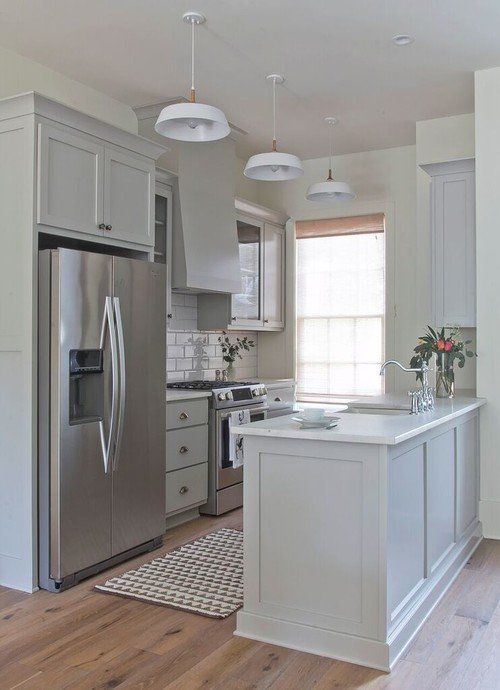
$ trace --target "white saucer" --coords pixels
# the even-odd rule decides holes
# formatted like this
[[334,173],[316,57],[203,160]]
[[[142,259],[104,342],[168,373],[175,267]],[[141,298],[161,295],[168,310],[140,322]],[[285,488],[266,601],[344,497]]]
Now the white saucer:
[[299,416],[293,416],[292,420],[299,423],[302,428],[324,428],[336,426],[336,424],[340,419],[339,417],[331,416],[325,416],[320,420],[309,420]]

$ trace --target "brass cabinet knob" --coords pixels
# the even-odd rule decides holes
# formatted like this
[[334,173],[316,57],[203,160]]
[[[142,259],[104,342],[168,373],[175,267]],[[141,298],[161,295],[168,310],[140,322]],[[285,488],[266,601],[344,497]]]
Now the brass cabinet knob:
[[186,412],[181,412],[179,415],[179,419],[182,420],[186,420],[190,417],[189,416]]
[[189,490],[190,489],[186,486],[182,486],[179,491],[180,494],[182,495],[186,494]]
[[282,400],[280,397],[276,397],[274,400],[274,401],[279,402],[283,401]]
[[179,453],[181,454],[185,454],[189,452],[189,449],[185,446],[184,445],[179,448]]

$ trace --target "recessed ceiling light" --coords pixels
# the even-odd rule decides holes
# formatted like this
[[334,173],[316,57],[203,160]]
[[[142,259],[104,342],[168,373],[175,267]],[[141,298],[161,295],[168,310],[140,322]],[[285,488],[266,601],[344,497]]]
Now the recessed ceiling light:
[[398,46],[405,46],[410,44],[414,42],[414,38],[412,36],[404,34],[398,34],[394,36],[393,35],[392,41]]

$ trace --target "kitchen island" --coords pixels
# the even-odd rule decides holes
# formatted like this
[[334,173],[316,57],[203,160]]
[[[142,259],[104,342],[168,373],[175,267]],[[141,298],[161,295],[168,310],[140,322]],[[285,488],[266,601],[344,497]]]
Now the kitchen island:
[[[389,671],[482,539],[478,512],[479,436],[479,409],[486,400],[468,397],[437,401],[435,410],[413,416],[401,410],[408,401],[387,396],[385,408],[340,412],[338,426],[329,430],[304,430],[288,416],[257,422],[233,430],[244,435],[244,605],[237,618],[237,635]],[[384,399],[378,398],[374,407],[383,408]]]

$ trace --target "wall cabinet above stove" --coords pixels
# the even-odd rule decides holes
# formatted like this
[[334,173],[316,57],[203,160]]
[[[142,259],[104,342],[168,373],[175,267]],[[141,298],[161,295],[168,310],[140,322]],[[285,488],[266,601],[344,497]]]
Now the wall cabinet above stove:
[[285,227],[286,217],[258,206],[236,199],[239,258],[242,287],[240,292],[230,295],[220,295],[204,294],[198,296],[198,326],[201,330],[218,329],[273,331],[282,330],[285,324]]

